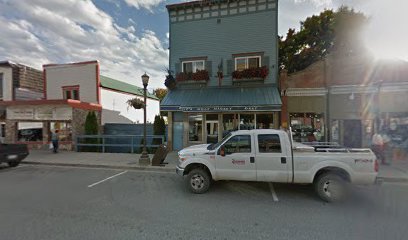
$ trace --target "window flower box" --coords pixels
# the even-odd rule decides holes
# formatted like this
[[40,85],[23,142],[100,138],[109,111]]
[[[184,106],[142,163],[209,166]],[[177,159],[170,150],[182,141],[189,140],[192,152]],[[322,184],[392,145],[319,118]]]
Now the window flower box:
[[188,72],[189,73],[181,72],[176,75],[176,81],[179,82],[200,82],[205,81],[205,82],[209,80],[209,75],[207,70],[199,70],[194,73]]
[[260,79],[264,80],[266,78],[269,73],[269,70],[266,65],[261,67],[255,68],[251,68],[240,71],[233,71],[232,74],[232,78],[235,80],[240,80],[253,79],[257,80]]

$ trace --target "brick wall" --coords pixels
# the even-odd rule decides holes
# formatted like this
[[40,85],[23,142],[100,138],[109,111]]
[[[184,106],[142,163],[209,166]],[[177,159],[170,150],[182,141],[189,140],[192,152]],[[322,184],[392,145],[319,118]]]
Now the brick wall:
[[29,67],[19,64],[12,66],[13,78],[13,85],[14,87],[25,88],[35,92],[43,93],[44,89],[44,82],[43,78],[42,71]]
[[[73,141],[75,142],[76,140],[76,136],[79,135],[83,135],[85,132],[85,122],[87,114],[88,114],[89,110],[85,110],[81,109],[73,108],[72,128]],[[98,125],[99,126],[101,125],[101,112],[95,111],[97,117]],[[100,134],[101,132],[101,127],[99,127],[99,132]]]

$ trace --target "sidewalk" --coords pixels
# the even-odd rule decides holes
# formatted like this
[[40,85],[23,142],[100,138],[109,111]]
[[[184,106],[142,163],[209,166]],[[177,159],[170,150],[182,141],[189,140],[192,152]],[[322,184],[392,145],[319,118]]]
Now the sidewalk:
[[[167,156],[165,162],[169,163],[164,166],[153,166],[139,165],[140,154],[114,153],[92,153],[84,152],[62,151],[56,154],[46,150],[31,150],[29,156],[21,162],[24,164],[35,164],[61,166],[76,166],[100,168],[124,169],[133,170],[147,170],[154,171],[175,172],[175,168],[177,163],[177,152],[170,152]],[[154,155],[149,155],[151,160]]]
[[[175,172],[175,168],[177,163],[177,152],[169,152],[165,161],[169,163],[164,166],[141,166],[138,162],[140,154],[114,153],[94,153],[78,152],[62,151],[57,154],[53,154],[51,151],[43,150],[32,150],[29,156],[21,163],[30,164],[35,164],[67,166],[80,166],[85,167],[108,168],[118,169],[141,170],[159,171],[170,172]],[[408,182],[408,160],[402,161],[395,161],[390,165],[380,165],[378,176],[380,178],[387,182]],[[151,159],[154,155],[149,155]]]

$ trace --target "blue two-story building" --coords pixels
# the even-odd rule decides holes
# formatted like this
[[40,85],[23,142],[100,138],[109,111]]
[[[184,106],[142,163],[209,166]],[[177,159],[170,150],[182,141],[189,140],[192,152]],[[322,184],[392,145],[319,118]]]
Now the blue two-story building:
[[242,129],[278,128],[279,114],[281,107],[280,95],[277,87],[278,69],[278,0],[206,0],[167,5],[170,26],[169,47],[170,51],[169,68],[173,71],[177,86],[173,86],[161,104],[161,111],[168,111],[168,138],[170,148],[177,150],[193,144],[217,142],[230,131]]

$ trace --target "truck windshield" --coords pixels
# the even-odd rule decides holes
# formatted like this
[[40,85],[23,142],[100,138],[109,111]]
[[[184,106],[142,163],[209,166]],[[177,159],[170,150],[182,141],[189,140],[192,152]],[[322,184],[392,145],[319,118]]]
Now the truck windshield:
[[213,150],[219,147],[221,144],[222,143],[231,136],[231,133],[229,133],[225,136],[224,136],[222,140],[215,144],[212,144],[207,147],[207,150]]

